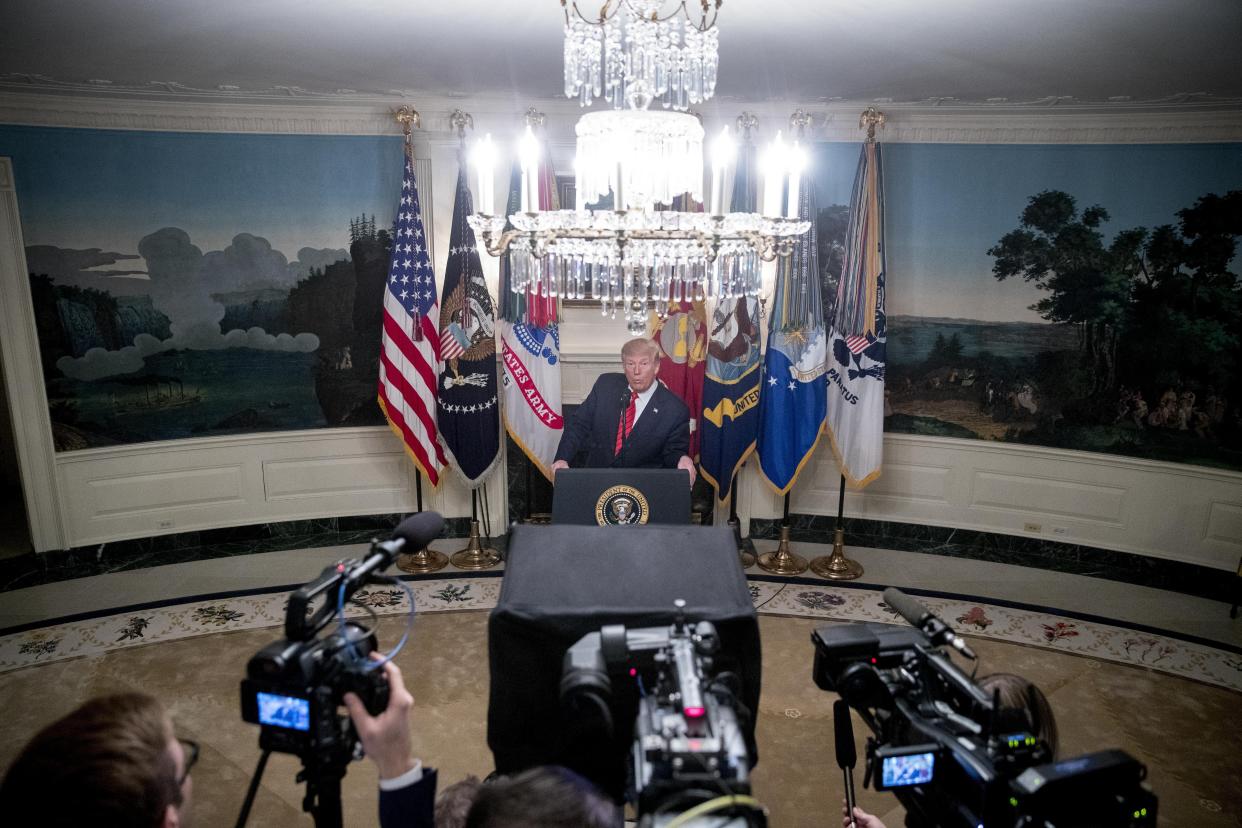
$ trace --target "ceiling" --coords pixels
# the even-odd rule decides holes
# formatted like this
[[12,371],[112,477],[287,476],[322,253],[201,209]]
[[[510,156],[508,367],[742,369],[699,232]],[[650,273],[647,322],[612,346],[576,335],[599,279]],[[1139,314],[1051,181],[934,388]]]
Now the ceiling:
[[[371,100],[432,94],[446,97],[508,99],[520,106],[561,96],[562,11],[558,0],[199,0],[0,0],[0,83],[7,92],[60,90],[139,95],[156,93],[237,98],[278,95],[291,98]],[[719,102],[860,102],[1071,103],[1219,102],[1236,107],[1242,98],[1242,0],[726,0],[720,12]]]

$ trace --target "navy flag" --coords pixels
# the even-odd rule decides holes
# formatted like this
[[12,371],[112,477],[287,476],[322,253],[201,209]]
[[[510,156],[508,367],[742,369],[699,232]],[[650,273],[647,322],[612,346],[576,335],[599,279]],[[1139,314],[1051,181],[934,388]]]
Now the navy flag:
[[798,217],[811,221],[811,229],[798,240],[791,256],[779,258],[760,402],[760,421],[757,448],[761,472],[770,485],[780,494],[786,494],[793,486],[800,471],[812,455],[825,423],[827,386],[825,372],[826,342],[818,267],[816,222],[817,208],[812,179],[803,176]]
[[[758,429],[761,373],[760,350],[761,343],[759,305],[757,298],[743,296],[734,298],[719,297],[710,323],[706,372],[703,386],[701,414],[699,418],[700,438],[700,466],[703,477],[715,487],[717,500],[722,501],[729,496],[734,477],[754,448]],[[756,210],[756,189],[754,185],[755,147],[748,139],[741,149],[733,183],[731,211],[751,212]]]
[[465,219],[473,212],[471,195],[467,187],[464,163],[459,168],[439,321],[442,365],[439,377],[438,424],[443,444],[459,472],[472,489],[477,487],[498,462],[500,442],[500,413],[497,394],[496,354],[494,306],[485,282],[473,232]]

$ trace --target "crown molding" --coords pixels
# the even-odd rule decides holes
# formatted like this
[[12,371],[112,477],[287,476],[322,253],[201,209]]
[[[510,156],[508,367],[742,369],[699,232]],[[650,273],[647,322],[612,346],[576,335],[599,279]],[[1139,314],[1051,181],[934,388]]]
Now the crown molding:
[[[528,105],[547,113],[548,141],[573,144],[573,125],[584,110],[568,99],[465,98],[408,92],[384,96],[309,95],[276,97],[172,94],[149,92],[139,96],[118,89],[78,95],[0,80],[0,124],[128,130],[285,134],[396,135],[401,131],[392,114],[398,105],[415,106],[422,116],[422,129],[415,133],[418,145],[451,146],[458,140],[449,123],[450,113],[459,108],[472,114],[475,135],[486,131],[508,136],[521,128]],[[863,138],[857,122],[864,107],[877,106],[888,118],[878,138],[885,143],[1089,144],[1242,142],[1242,102],[1189,95],[1159,101],[1086,103],[1057,98],[1028,102],[993,101],[978,103],[940,99],[929,102],[811,101],[800,107],[813,117],[806,136],[816,141],[855,142]],[[697,113],[709,128],[732,123],[743,110],[759,116],[759,138],[788,127],[790,112],[798,106],[789,102],[749,102],[726,99],[709,101]]]

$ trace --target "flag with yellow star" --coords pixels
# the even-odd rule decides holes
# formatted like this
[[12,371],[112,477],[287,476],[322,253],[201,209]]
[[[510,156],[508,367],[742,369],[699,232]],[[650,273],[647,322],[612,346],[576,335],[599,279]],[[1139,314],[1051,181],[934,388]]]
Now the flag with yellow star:
[[797,241],[791,256],[779,258],[769,326],[768,344],[761,381],[757,450],[761,474],[779,494],[789,493],[801,470],[812,456],[825,422],[827,389],[825,372],[826,338],[820,292],[815,221],[817,208],[812,179],[804,175],[801,182],[799,217],[811,221],[811,229]]

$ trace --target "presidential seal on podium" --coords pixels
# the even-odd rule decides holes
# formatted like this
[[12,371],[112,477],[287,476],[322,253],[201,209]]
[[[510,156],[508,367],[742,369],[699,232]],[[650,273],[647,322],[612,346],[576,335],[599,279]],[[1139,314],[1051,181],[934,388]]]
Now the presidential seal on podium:
[[647,524],[649,516],[649,506],[646,497],[636,488],[626,485],[618,485],[607,489],[601,494],[596,503],[595,514],[597,524],[601,526],[610,525],[624,525]]

